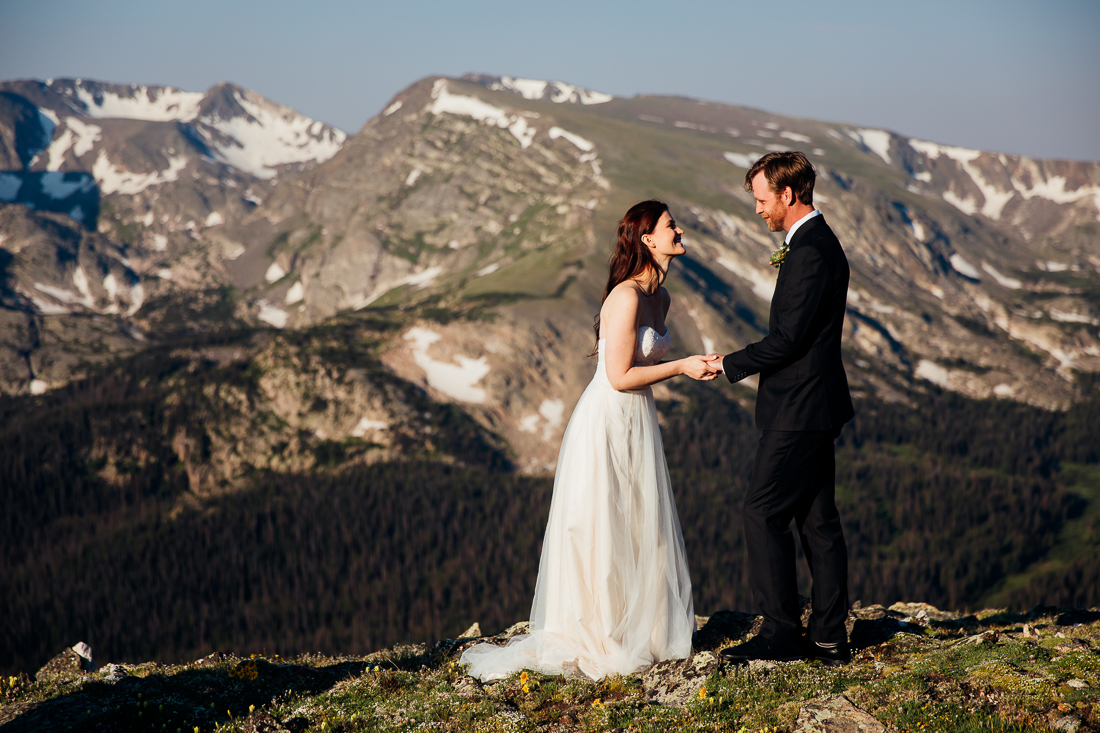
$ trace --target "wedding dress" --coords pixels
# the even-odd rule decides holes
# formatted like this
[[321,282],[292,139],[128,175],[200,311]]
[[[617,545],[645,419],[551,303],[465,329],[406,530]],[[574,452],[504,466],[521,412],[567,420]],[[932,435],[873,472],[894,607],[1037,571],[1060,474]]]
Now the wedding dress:
[[[562,441],[530,619],[529,633],[512,638],[505,647],[481,643],[464,652],[460,661],[470,664],[469,674],[484,681],[499,679],[522,669],[600,679],[613,674],[632,674],[660,660],[689,657],[695,622],[689,573],[651,388],[617,392],[610,384],[605,371],[605,340],[599,340],[597,372],[576,405]],[[662,335],[645,325],[639,329],[634,364],[644,366],[658,363],[671,347],[670,333]]]

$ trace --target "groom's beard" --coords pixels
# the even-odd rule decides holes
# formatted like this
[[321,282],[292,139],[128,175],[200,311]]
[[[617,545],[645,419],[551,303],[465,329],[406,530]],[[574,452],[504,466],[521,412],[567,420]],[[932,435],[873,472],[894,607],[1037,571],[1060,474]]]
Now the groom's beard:
[[765,212],[767,215],[766,221],[770,232],[776,232],[783,231],[783,222],[786,217],[788,209],[787,205],[780,199],[773,208]]

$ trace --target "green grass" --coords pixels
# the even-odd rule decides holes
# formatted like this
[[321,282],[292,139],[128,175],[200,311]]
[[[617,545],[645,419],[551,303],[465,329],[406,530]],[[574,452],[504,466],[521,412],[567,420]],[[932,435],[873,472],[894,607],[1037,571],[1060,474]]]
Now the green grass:
[[[1024,638],[1018,620],[1030,617],[1000,611],[900,633],[882,643],[857,650],[851,663],[834,669],[810,662],[750,668],[724,668],[712,675],[684,707],[649,702],[639,676],[613,677],[597,682],[525,672],[482,687],[468,678],[454,654],[421,645],[397,647],[363,657],[303,656],[288,660],[270,653],[246,658],[218,655],[190,664],[161,666],[151,663],[126,666],[128,678],[111,686],[101,671],[84,678],[35,683],[27,675],[3,680],[0,723],[27,730],[47,720],[72,729],[242,731],[275,722],[296,731],[540,731],[789,731],[806,702],[838,695],[897,731],[1039,731],[1066,714],[1095,727],[1100,691],[1100,621],[1074,626],[1054,626],[1055,615],[1030,618],[1041,638]],[[966,633],[984,632],[984,644],[966,643]]]

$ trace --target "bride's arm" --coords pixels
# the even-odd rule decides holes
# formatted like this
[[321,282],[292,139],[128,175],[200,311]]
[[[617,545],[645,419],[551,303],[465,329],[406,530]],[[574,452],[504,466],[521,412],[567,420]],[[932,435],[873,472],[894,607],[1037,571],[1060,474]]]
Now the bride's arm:
[[635,366],[633,362],[636,345],[639,295],[633,288],[620,287],[613,290],[606,300],[601,311],[601,333],[605,341],[605,359],[607,376],[612,387],[617,390],[637,389],[663,381],[672,377],[685,374],[697,379],[709,379],[714,377],[714,373],[700,355],[649,366]]

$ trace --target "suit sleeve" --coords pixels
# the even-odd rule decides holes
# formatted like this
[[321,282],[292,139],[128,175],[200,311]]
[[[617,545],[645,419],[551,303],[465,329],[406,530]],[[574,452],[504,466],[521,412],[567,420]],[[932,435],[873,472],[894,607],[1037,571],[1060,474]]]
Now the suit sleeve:
[[732,383],[772,367],[782,366],[800,356],[829,283],[829,269],[821,252],[815,247],[803,246],[789,253],[781,269],[786,271],[782,288],[777,288],[775,295],[774,325],[765,338],[725,357],[722,369]]

